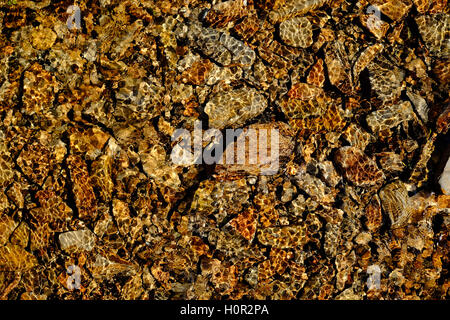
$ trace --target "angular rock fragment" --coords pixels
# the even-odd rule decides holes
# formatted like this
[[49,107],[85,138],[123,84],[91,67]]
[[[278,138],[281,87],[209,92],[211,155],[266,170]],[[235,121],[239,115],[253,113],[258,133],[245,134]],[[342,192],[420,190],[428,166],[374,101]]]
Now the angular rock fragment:
[[402,91],[402,82],[404,78],[405,74],[402,70],[394,66],[383,58],[382,59],[379,55],[378,58],[371,62],[368,66],[369,75],[370,83],[372,89],[375,93],[376,97],[381,100],[384,104],[393,103],[397,103]]
[[29,241],[29,237],[30,229],[26,223],[22,222],[14,231],[10,238],[10,242],[15,245],[17,245],[23,248],[24,248],[28,245]]
[[6,244],[9,240],[10,236],[18,225],[19,224],[10,217],[6,215],[0,215],[0,246],[2,246]]
[[50,28],[46,28],[38,27],[31,33],[31,40],[33,47],[34,47],[39,50],[46,50],[52,47],[52,46],[57,38],[57,36]]
[[437,121],[437,129],[438,133],[447,133],[450,128],[450,104],[442,113],[439,117]]
[[131,276],[136,274],[137,270],[136,266],[125,260],[115,256],[107,257],[98,253],[89,263],[88,267],[94,278],[99,280],[106,279],[112,279],[115,275]]
[[285,227],[274,227],[263,229],[258,232],[258,240],[261,244],[281,249],[285,249],[304,245],[308,240],[306,226],[287,226]]
[[326,254],[331,257],[335,257],[339,246],[340,245],[341,237],[340,226],[336,224],[328,223],[326,225],[324,248]]
[[205,108],[205,112],[209,117],[209,127],[217,129],[222,129],[228,127],[237,128],[245,124],[249,120],[262,113],[267,108],[267,102],[263,95],[251,88],[243,88],[225,92],[220,92],[210,99]]
[[346,178],[351,182],[358,186],[367,187],[380,183],[384,176],[382,172],[378,167],[375,161],[371,159],[358,149],[354,147],[342,147],[336,152],[335,157],[336,162],[343,170]]
[[289,97],[295,99],[306,100],[318,97],[323,93],[323,89],[314,85],[312,85],[304,83],[298,83],[294,85],[291,88],[288,93]]
[[286,0],[284,4],[280,4],[273,8],[278,8],[270,13],[269,18],[273,24],[289,18],[296,15],[302,15],[315,10],[329,2],[329,0],[310,0],[300,1],[292,0]]
[[130,210],[127,203],[117,199],[113,199],[113,214],[119,230],[120,234],[125,237],[130,231],[131,218],[130,215]]
[[363,25],[378,39],[382,39],[386,34],[390,26],[388,22],[381,20],[381,13],[378,7],[374,6],[369,6],[364,13],[360,16],[360,20]]
[[435,149],[435,140],[437,136],[435,132],[426,142],[423,146],[421,150],[420,155],[416,162],[413,170],[408,181],[414,183],[419,187],[427,180],[429,171],[428,164]]
[[416,22],[418,26],[418,29],[422,37],[422,38],[433,55],[443,58],[448,58],[450,55],[450,14],[442,13],[431,15],[423,15],[416,18]]
[[379,133],[385,130],[393,128],[404,122],[414,119],[414,113],[410,103],[408,102],[403,102],[405,103],[385,107],[372,113],[368,115],[366,120],[373,133]]
[[49,115],[50,109],[51,108],[55,97],[55,93],[58,92],[58,86],[55,77],[38,63],[35,63],[26,70],[24,75],[23,98],[22,97],[24,112],[31,115],[36,114],[42,114]]
[[[159,300],[214,299],[355,299],[436,300],[448,298],[448,234],[450,205],[448,167],[438,173],[447,158],[446,144],[450,117],[449,0],[374,0],[370,1],[316,0],[225,0],[91,1],[88,6],[80,2],[82,29],[67,28],[67,12],[63,2],[6,0],[0,4],[0,245],[0,299],[155,299]],[[197,148],[194,164],[188,151],[181,164],[172,156],[186,149],[171,137],[182,128]],[[199,122],[203,124],[201,143],[192,140]]]
[[205,21],[212,26],[223,27],[229,23],[235,21],[239,19],[247,14],[247,6],[246,1],[242,0],[231,0],[215,4],[206,14],[204,18]]
[[447,162],[443,172],[441,175],[439,182],[441,188],[446,195],[450,195],[450,158]]
[[193,34],[198,34],[198,45],[200,45],[200,48],[205,55],[216,61],[223,66],[230,65],[232,61],[232,55],[228,49],[220,42],[220,38],[221,34],[217,31],[209,28],[207,29],[203,29],[195,30]]
[[270,175],[275,174],[281,171],[293,152],[294,148],[293,132],[285,123],[271,123],[269,124],[255,124],[243,129],[242,133],[237,137],[237,141],[228,145],[215,169],[217,173],[227,176],[238,175]]
[[376,44],[367,48],[362,52],[353,66],[353,78],[355,82],[359,77],[361,72],[371,63],[374,58],[384,50],[384,46],[381,44]]
[[51,225],[53,230],[57,232],[65,231],[67,227],[67,223],[73,216],[72,210],[60,197],[56,195],[54,191],[50,189],[46,189],[40,191],[36,193],[36,196],[39,200],[41,206],[37,208],[34,208],[29,211],[30,215],[33,219],[33,224],[38,228],[42,227],[46,225]]
[[374,1],[374,4],[378,7],[380,11],[391,19],[395,21],[402,19],[412,6],[411,1],[405,0],[391,0],[389,1]]
[[101,153],[104,146],[109,138],[109,135],[98,128],[94,127],[87,130],[80,132],[75,132],[70,135],[70,148],[76,152],[83,153],[87,159],[94,159]]
[[428,122],[428,116],[429,108],[427,103],[425,99],[419,95],[411,92],[407,92],[407,95],[413,104],[423,122],[426,123]]
[[86,163],[79,156],[75,155],[70,155],[67,159],[67,163],[70,171],[70,175],[72,182],[72,190],[75,197],[75,202],[78,209],[78,214],[81,219],[92,220],[96,215],[96,197],[92,187],[89,174]]
[[91,166],[92,170],[92,182],[93,186],[97,188],[99,191],[100,198],[104,201],[107,201],[111,199],[112,194],[114,186],[112,180],[112,174],[113,158],[108,155],[101,155],[97,160],[93,162]]
[[343,135],[345,138],[350,144],[352,146],[364,151],[367,145],[375,140],[373,136],[360,127],[353,123],[351,123],[344,132]]
[[241,214],[235,218],[228,223],[239,233],[246,239],[250,241],[253,239],[256,232],[257,220],[258,214],[252,208],[248,208],[250,209],[246,210]]
[[191,211],[194,213],[204,215],[215,215],[220,222],[228,215],[239,213],[247,206],[249,195],[249,187],[245,179],[236,179],[238,180],[226,181],[219,181],[216,183],[213,181],[204,181],[196,191],[191,207]]
[[383,219],[380,198],[376,195],[375,195],[366,207],[365,210],[366,224],[367,228],[371,231],[376,231],[382,224]]
[[199,85],[203,85],[207,78],[210,72],[214,65],[207,59],[195,62],[181,74],[181,81],[188,84]]
[[0,188],[4,188],[11,183],[12,180],[16,173],[15,172],[12,167],[13,167],[13,163],[8,159],[8,157],[3,156],[1,157],[0,158]]
[[321,172],[321,176],[322,176],[324,181],[331,187],[336,187],[336,186],[342,179],[341,177],[336,170],[332,162],[330,161],[323,161],[325,162],[320,162],[318,165]]
[[147,144],[141,144],[139,151],[139,155],[141,159],[143,167],[144,172],[150,177],[154,179],[158,184],[164,185],[171,188],[178,188],[181,183],[178,173],[177,167],[176,167],[166,159],[166,152],[164,148],[160,145],[156,144],[147,149]]
[[335,41],[327,45],[327,48],[325,56],[325,62],[327,66],[328,72],[328,76],[331,84],[335,86],[344,93],[350,93],[353,91],[351,75],[351,66],[347,55],[345,49],[340,41]]
[[33,143],[24,147],[17,160],[18,163],[24,173],[28,176],[36,183],[40,185],[42,184],[52,168],[52,165],[56,162],[48,148],[39,143]]
[[393,152],[384,152],[376,155],[380,157],[379,160],[380,166],[383,170],[385,172],[395,174],[393,173],[398,173],[403,171],[406,167],[406,165],[404,164],[400,155]]
[[288,45],[305,48],[309,47],[313,42],[312,25],[306,17],[296,17],[283,21],[280,25],[280,36],[283,41]]
[[334,202],[336,194],[335,190],[329,187],[323,182],[321,180],[306,172],[306,167],[301,167],[297,172],[295,179],[297,185],[315,200],[319,203],[330,203]]

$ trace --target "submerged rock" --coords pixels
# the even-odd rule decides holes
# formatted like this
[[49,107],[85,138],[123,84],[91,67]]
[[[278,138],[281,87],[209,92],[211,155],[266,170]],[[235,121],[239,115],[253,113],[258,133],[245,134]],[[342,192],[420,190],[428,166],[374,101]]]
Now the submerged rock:
[[206,105],[205,108],[205,112],[209,117],[209,127],[217,129],[222,129],[227,127],[236,128],[240,127],[246,123],[246,122],[262,113],[267,108],[267,102],[263,95],[252,88],[243,88],[225,92],[221,92],[212,97]]
[[446,195],[450,195],[450,158],[447,162],[443,172],[440,178],[439,183],[441,187],[441,188]]
[[62,250],[69,252],[81,250],[91,251],[94,247],[95,243],[95,235],[91,231],[87,229],[72,231],[63,233],[59,235],[59,243]]

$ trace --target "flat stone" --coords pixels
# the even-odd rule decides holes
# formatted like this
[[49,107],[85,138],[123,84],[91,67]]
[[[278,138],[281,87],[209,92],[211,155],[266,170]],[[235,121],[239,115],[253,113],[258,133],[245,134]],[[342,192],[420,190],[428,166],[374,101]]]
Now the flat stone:
[[95,235],[91,231],[87,229],[72,231],[63,233],[59,235],[59,242],[62,250],[69,252],[72,251],[79,251],[83,250],[90,251],[94,248],[95,240]]
[[444,194],[449,195],[450,195],[450,158],[447,162],[444,170],[439,181],[439,183]]

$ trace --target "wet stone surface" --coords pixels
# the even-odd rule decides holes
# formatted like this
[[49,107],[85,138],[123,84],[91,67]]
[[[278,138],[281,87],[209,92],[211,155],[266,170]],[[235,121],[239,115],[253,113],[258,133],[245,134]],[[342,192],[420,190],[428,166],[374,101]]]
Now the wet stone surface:
[[[300,0],[156,1],[77,1],[82,23],[78,29],[76,18],[68,28],[67,1],[0,1],[0,299],[449,299],[449,268],[450,188],[449,184],[450,56],[450,15],[448,1],[409,0],[393,1]],[[218,142],[209,133],[225,134],[228,129],[243,129],[243,135],[221,146],[217,153],[243,153],[243,163],[175,163],[171,156],[178,143],[171,136],[182,128],[193,141],[198,122],[204,139],[197,143],[202,151]],[[258,146],[263,145],[268,157],[257,157],[254,150],[246,148],[246,135],[253,132]],[[267,147],[261,141],[277,132],[278,142]],[[70,280],[77,271],[81,278],[75,289]],[[369,282],[375,271],[380,283]],[[267,174],[273,162],[278,166]]]

